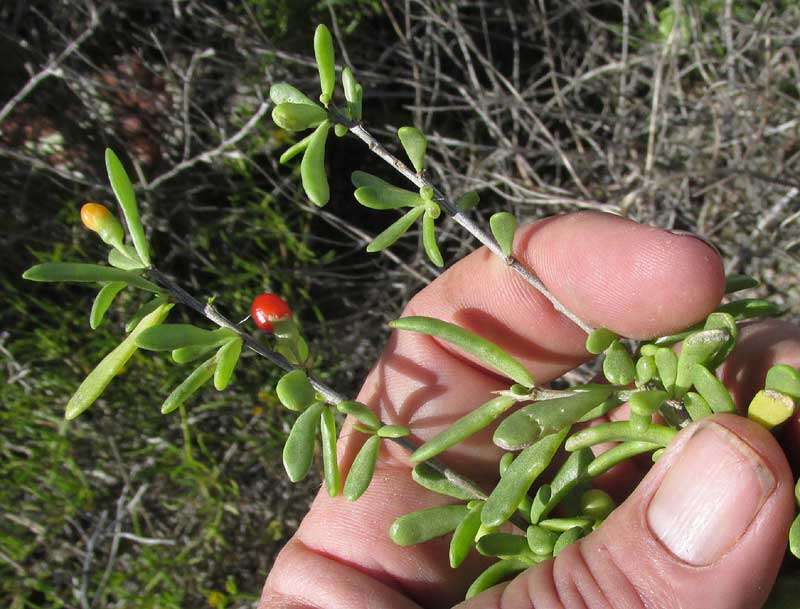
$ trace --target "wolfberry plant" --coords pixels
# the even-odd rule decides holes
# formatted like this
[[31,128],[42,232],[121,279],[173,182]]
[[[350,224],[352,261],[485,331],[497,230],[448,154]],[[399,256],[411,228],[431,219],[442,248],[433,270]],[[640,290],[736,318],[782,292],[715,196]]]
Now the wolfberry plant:
[[[428,317],[403,317],[389,324],[397,330],[431,335],[476,358],[509,380],[506,389],[421,445],[412,440],[412,429],[380,420],[368,405],[347,398],[314,377],[314,359],[289,306],[276,294],[255,295],[250,315],[257,326],[270,334],[253,336],[246,325],[230,321],[210,302],[201,301],[155,265],[139,215],[134,188],[121,161],[112,150],[105,151],[108,176],[125,222],[127,237],[115,215],[98,203],[87,203],[80,212],[84,224],[110,246],[107,266],[79,263],[49,263],[31,267],[24,275],[28,280],[82,282],[100,286],[90,314],[90,327],[97,327],[116,296],[124,289],[138,289],[153,295],[126,325],[127,337],[88,374],[66,406],[66,419],[77,417],[94,403],[137,350],[169,352],[175,363],[189,364],[194,370],[164,399],[161,409],[165,415],[184,405],[203,385],[211,381],[220,392],[230,384],[244,346],[286,371],[275,389],[284,407],[298,413],[282,453],[285,470],[292,482],[307,477],[319,442],[327,493],[356,502],[370,484],[382,442],[396,442],[410,451],[414,480],[427,489],[453,498],[453,504],[400,516],[387,533],[399,545],[410,545],[451,534],[450,563],[456,569],[473,549],[498,560],[474,581],[467,598],[551,556],[596,528],[615,509],[612,498],[592,485],[593,479],[626,459],[648,453],[655,462],[680,428],[712,414],[737,412],[731,394],[714,373],[735,347],[742,322],[781,313],[778,307],[762,299],[738,298],[735,294],[758,284],[750,276],[730,275],[726,285],[727,301],[696,325],[674,334],[640,342],[630,341],[605,328],[593,328],[561,304],[512,252],[517,219],[509,212],[494,213],[486,231],[469,214],[480,198],[474,191],[453,202],[430,181],[425,170],[427,139],[419,129],[407,125],[396,132],[410,167],[371,135],[362,116],[364,90],[349,67],[336,74],[332,36],[325,26],[319,26],[313,39],[320,84],[319,103],[287,82],[271,85],[273,123],[291,133],[311,131],[281,154],[281,164],[300,158],[300,177],[308,200],[322,208],[331,198],[325,158],[329,136],[355,136],[414,187],[409,189],[362,170],[352,173],[355,201],[368,208],[402,214],[366,247],[370,253],[385,250],[419,222],[425,254],[437,268],[446,264],[437,242],[437,220],[445,212],[545,297],[553,306],[586,332],[586,351],[601,357],[605,383],[578,384],[559,390],[542,387],[520,362],[484,336],[453,324]],[[469,472],[453,472],[436,457],[489,425],[497,425],[492,440],[506,452],[498,464],[500,480],[488,490],[469,479]],[[792,417],[800,400],[800,370],[781,364],[771,367],[746,416],[772,430]],[[353,417],[355,429],[367,439],[344,477],[337,462],[337,435],[343,416]],[[174,306],[189,307],[217,328],[165,322]],[[575,430],[574,426],[594,419],[625,403],[630,403],[630,419]],[[800,516],[793,524],[788,541],[791,552],[800,557]],[[559,450],[569,454],[551,478],[542,476]],[[618,444],[596,457],[591,447],[610,441]],[[517,533],[500,532],[507,521],[517,525]]]

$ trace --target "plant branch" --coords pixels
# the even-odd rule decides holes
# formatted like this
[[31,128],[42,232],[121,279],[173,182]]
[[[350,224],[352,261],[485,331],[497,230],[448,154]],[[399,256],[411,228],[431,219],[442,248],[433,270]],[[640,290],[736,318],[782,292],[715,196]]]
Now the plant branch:
[[336,109],[331,105],[328,110],[334,115],[336,121],[345,124],[353,134],[365,143],[371,151],[418,187],[429,186],[434,190],[434,200],[442,206],[453,218],[457,223],[463,227],[493,253],[500,258],[515,272],[545,297],[555,309],[569,319],[588,334],[592,332],[593,328],[587,324],[564,306],[525,265],[512,256],[506,257],[493,237],[463,212],[438,189],[424,177],[414,172],[404,163],[390,152],[373,136],[366,130],[362,124],[349,121]]
[[[175,300],[200,314],[217,325],[228,329],[238,334],[248,348],[285,371],[291,371],[299,368],[278,353],[266,347],[223,315],[210,303],[203,303],[187,292],[170,277],[154,267],[147,269],[148,277],[166,289]],[[448,467],[436,459],[431,459],[425,462],[475,499],[486,499],[487,495],[475,482]],[[315,390],[323,396],[327,402],[335,405],[348,399],[309,374],[309,379]],[[418,447],[415,443],[407,438],[390,438],[397,444],[411,452],[415,451]],[[523,529],[528,525],[514,522]]]

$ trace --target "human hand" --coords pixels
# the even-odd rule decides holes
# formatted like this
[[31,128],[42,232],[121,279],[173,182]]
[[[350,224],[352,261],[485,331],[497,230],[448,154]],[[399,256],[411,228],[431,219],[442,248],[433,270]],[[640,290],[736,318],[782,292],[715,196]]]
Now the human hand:
[[[551,559],[460,605],[464,609],[587,609],[612,608],[754,609],[764,602],[781,562],[794,509],[792,476],[784,453],[771,434],[743,417],[715,415],[682,431],[648,473],[627,461],[605,475],[602,482],[612,494],[627,493],[641,479],[633,493],[597,530]],[[483,558],[474,554],[457,571],[449,568],[446,539],[401,549],[388,538],[389,526],[400,514],[447,503],[447,498],[428,492],[412,481],[406,452],[397,446],[383,447],[373,481],[366,493],[355,504],[320,492],[298,531],[279,556],[265,586],[260,607],[275,609],[323,608],[333,609],[449,607],[459,602],[473,578],[488,565]],[[514,250],[569,309],[593,326],[605,326],[624,336],[646,338],[679,330],[705,317],[721,300],[724,282],[722,265],[716,253],[697,238],[675,235],[608,215],[584,213],[553,218],[519,229]],[[459,324],[495,342],[525,364],[539,382],[552,380],[590,357],[584,349],[585,335],[483,248],[463,259],[411,300],[404,315],[426,315]],[[395,331],[357,398],[377,411],[383,421],[409,426],[418,440],[427,440],[507,385],[479,363],[426,335]],[[744,331],[736,349],[720,372],[741,409],[748,401],[772,364],[800,365],[800,329],[782,322],[763,322]],[[489,487],[496,478],[499,452],[488,429],[444,454],[442,461]],[[364,439],[347,422],[342,431],[338,454],[345,473]],[[793,421],[786,433],[799,438],[797,421]]]

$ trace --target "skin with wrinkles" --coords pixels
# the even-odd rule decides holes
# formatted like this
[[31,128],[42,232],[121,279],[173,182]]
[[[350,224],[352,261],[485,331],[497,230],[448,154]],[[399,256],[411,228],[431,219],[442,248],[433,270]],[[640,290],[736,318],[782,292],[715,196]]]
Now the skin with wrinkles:
[[[725,554],[710,565],[693,566],[670,552],[652,531],[645,514],[667,472],[696,431],[697,425],[681,432],[631,496],[595,532],[548,561],[458,606],[471,609],[640,609],[645,608],[726,609],[758,607],[769,590],[783,556],[787,531],[793,514],[793,482],[783,451],[769,433],[742,417],[713,416],[715,428],[742,445],[769,471],[774,483],[754,519]],[[274,609],[444,608],[459,604],[469,583],[490,563],[473,553],[458,570],[449,569],[447,537],[404,549],[394,545],[386,534],[394,518],[409,512],[450,502],[447,498],[425,491],[411,480],[407,454],[397,446],[383,446],[372,485],[355,504],[320,492],[294,538],[283,549],[266,581],[260,607]],[[550,219],[518,229],[514,251],[568,308],[594,327],[608,327],[622,335],[643,338],[677,331],[705,317],[722,299],[724,281],[722,265],[716,253],[702,241],[643,226],[621,218],[597,213],[580,213]],[[543,384],[591,357],[584,349],[585,335],[483,248],[462,259],[411,301],[403,315],[425,315],[456,323],[495,342],[519,360]],[[384,422],[409,426],[418,442],[427,440],[507,385],[479,363],[428,336],[395,331],[357,398],[372,407]],[[722,379],[731,384],[738,405],[746,404],[759,377],[750,368],[766,369],[777,361],[800,365],[800,330],[780,322],[767,322],[743,333],[742,343],[722,369]],[[499,450],[491,444],[491,428],[441,455],[444,461],[488,487],[496,481]],[[605,488],[619,496],[645,474],[631,461],[600,477]],[[347,421],[340,435],[339,458],[344,476],[364,439]],[[796,438],[800,426],[794,421],[787,431]]]

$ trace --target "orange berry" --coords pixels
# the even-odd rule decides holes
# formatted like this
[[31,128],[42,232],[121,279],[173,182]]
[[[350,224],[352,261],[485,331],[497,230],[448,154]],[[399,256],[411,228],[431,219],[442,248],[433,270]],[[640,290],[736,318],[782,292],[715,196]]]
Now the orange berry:
[[99,232],[101,226],[111,215],[110,211],[104,206],[97,203],[89,202],[84,204],[81,208],[80,214],[82,223],[89,229],[95,232]]

